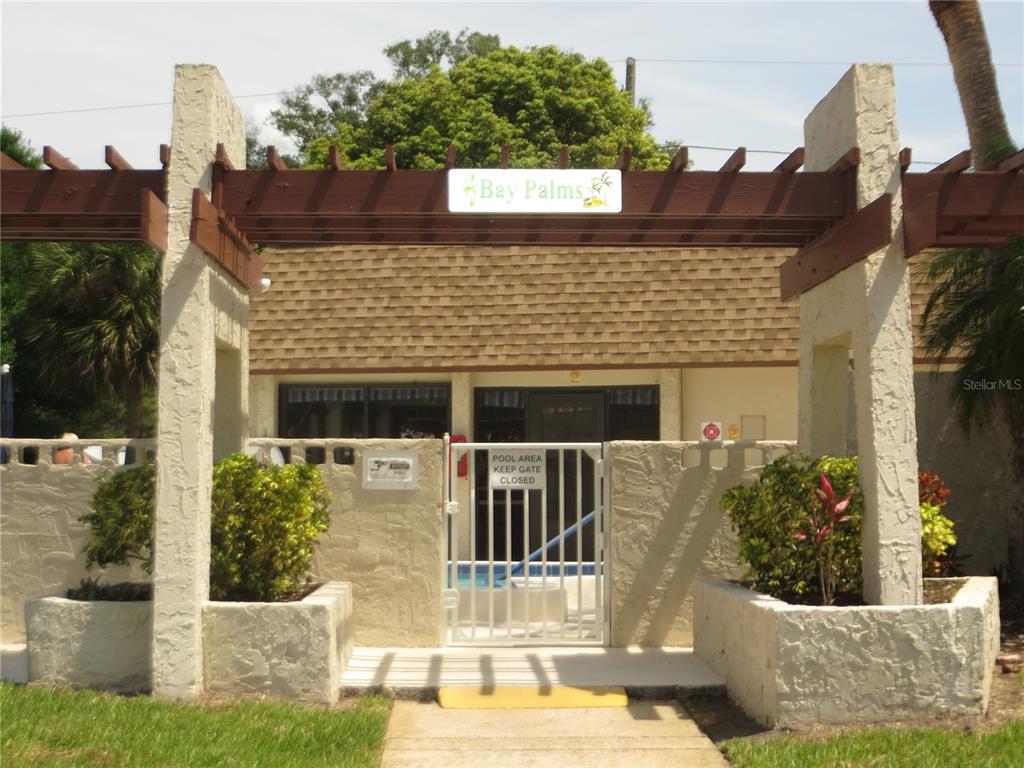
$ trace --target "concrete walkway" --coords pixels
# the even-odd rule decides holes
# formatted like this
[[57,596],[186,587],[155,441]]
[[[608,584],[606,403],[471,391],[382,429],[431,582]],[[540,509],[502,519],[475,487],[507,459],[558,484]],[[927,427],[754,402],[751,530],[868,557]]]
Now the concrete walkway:
[[728,768],[728,763],[677,702],[635,701],[624,708],[586,709],[466,710],[444,709],[433,703],[397,701],[391,716],[381,768]]
[[688,648],[659,648],[627,649],[592,647],[535,647],[504,648],[460,647],[436,648],[356,648],[340,680],[343,695],[353,695],[372,690],[382,691],[400,698],[434,699],[439,688],[445,686],[478,686],[482,688],[505,685],[550,686],[623,686],[629,693],[646,698],[673,698],[693,691],[724,690],[724,680]]

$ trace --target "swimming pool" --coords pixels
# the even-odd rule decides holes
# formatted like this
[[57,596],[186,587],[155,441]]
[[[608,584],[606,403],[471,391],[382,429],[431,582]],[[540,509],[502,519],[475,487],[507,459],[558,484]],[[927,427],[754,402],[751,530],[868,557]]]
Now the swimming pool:
[[[488,562],[459,562],[457,569],[457,589],[469,589],[474,580],[476,589],[489,589],[491,581],[491,572]],[[561,572],[567,577],[572,577],[580,573],[585,576],[592,576],[596,573],[594,563],[583,563],[581,571],[576,563],[547,563],[547,579],[558,579]],[[505,562],[493,564],[493,586],[499,590],[507,585]],[[528,565],[530,580],[540,579],[544,572],[544,563],[536,562]],[[514,578],[526,579],[526,568]],[[450,567],[448,568],[448,586],[451,587]],[[513,563],[514,570],[518,563]]]

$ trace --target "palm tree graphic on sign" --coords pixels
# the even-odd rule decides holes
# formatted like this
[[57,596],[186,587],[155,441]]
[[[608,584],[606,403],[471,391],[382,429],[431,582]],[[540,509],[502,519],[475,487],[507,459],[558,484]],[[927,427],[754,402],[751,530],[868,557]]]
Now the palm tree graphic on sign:
[[474,174],[470,174],[466,179],[464,184],[463,191],[467,198],[468,205],[471,207],[475,206],[476,199],[478,192],[475,176]]
[[591,196],[584,199],[583,204],[585,208],[591,208],[607,206],[607,201],[605,200],[606,190],[612,186],[612,182],[607,171],[598,176],[591,179]]

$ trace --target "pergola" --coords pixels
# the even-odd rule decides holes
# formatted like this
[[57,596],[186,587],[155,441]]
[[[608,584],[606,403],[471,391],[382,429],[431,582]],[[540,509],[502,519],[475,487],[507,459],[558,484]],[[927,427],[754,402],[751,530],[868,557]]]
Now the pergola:
[[[457,164],[457,147],[450,147],[444,171],[398,170],[393,147],[386,148],[386,171],[345,170],[334,147],[330,148],[331,168],[324,170],[289,170],[273,147],[267,149],[268,170],[234,169],[222,144],[217,147],[210,200],[197,189],[192,199],[191,240],[247,288],[258,287],[262,263],[252,244],[555,245],[793,248],[797,252],[780,267],[780,295],[789,301],[891,242],[888,193],[857,211],[855,192],[861,150],[853,147],[826,172],[803,172],[804,148],[796,149],[771,172],[745,172],[746,150],[740,146],[718,171],[688,171],[688,148],[680,148],[666,171],[630,171],[631,151],[623,149],[616,167],[622,171],[623,210],[615,215],[461,214],[447,211],[448,170]],[[168,146],[160,148],[161,170],[136,170],[111,146],[106,147],[107,170],[80,170],[50,146],[43,149],[44,170],[28,170],[3,155],[4,176],[0,201],[0,237],[6,240],[55,241],[140,241],[165,252]],[[929,247],[996,246],[1024,233],[1024,152],[1017,152],[995,171],[970,173],[970,151],[965,151],[927,173],[909,173],[911,150],[900,152],[905,253],[910,257]],[[558,167],[569,168],[569,150],[563,147]],[[509,150],[503,148],[501,167],[509,167]]]

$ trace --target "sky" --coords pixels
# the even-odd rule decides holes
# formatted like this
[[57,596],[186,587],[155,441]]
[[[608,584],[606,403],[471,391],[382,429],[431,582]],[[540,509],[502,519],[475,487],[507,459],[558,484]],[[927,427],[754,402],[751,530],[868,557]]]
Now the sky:
[[[691,149],[695,170],[716,170],[736,146],[748,147],[748,170],[771,169],[791,150],[803,144],[803,118],[854,62],[894,63],[901,144],[912,148],[918,171],[968,148],[967,134],[945,46],[924,0],[901,2],[590,2],[324,3],[179,2],[175,3],[0,3],[1,107],[3,125],[19,129],[38,151],[48,143],[83,168],[103,168],[104,145],[111,144],[136,168],[158,167],[158,144],[170,142],[170,102],[175,63],[205,63],[217,66],[248,120],[259,126],[262,140],[288,152],[292,145],[265,123],[282,92],[308,81],[315,74],[370,69],[385,77],[392,71],[381,49],[397,40],[417,38],[433,28],[456,32],[463,28],[500,35],[502,43],[525,47],[551,44],[610,62],[621,85],[627,56],[637,58],[637,95],[650,101],[655,123],[653,133],[660,141],[723,149]],[[1024,1],[981,3],[1009,128],[1018,146],[1024,139]]]

